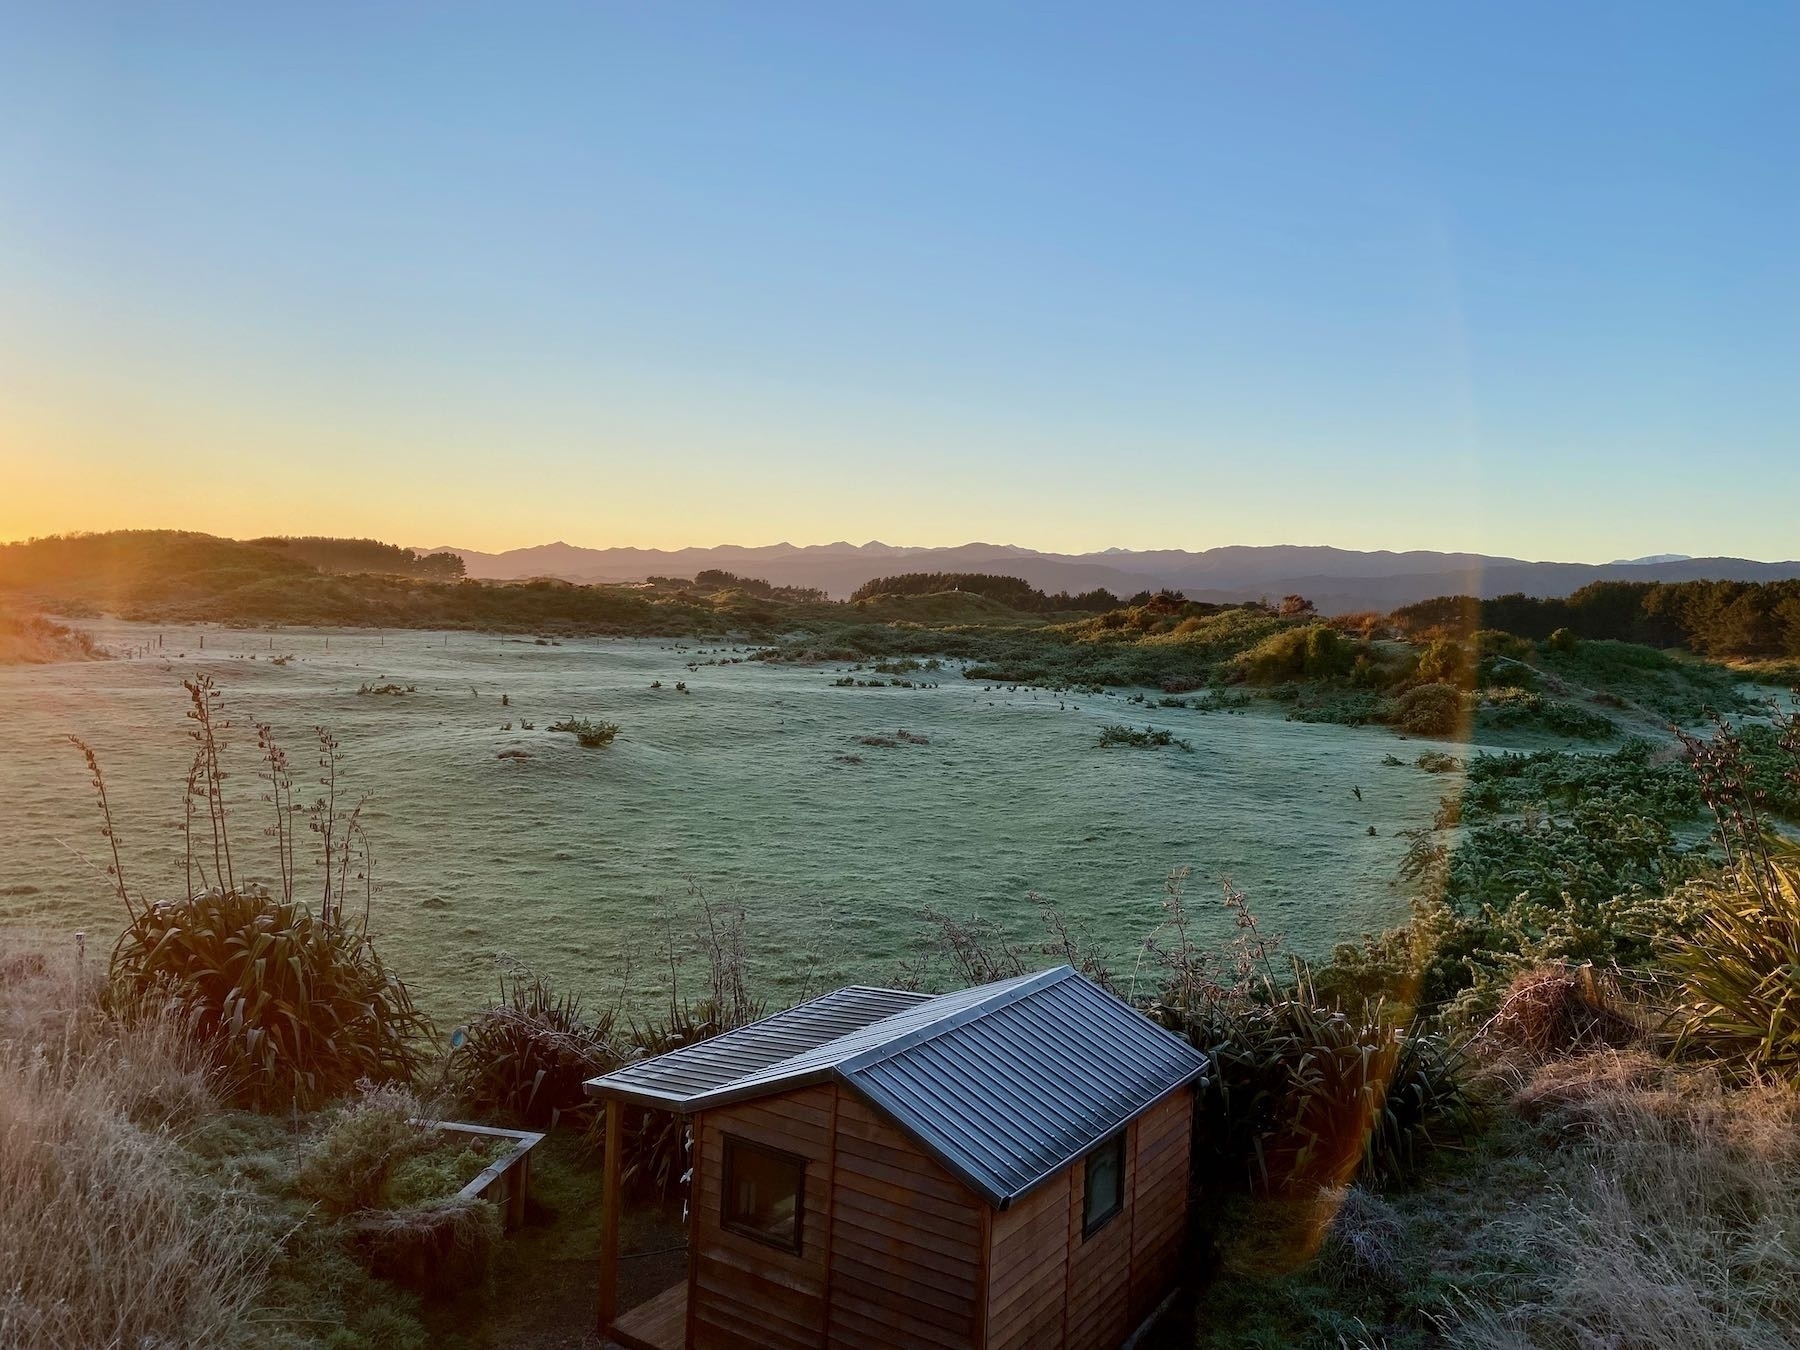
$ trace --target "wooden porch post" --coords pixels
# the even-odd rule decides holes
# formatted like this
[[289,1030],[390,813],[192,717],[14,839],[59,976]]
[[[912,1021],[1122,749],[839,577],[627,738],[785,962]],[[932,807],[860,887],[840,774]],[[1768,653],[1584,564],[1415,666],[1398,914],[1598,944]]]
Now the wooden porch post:
[[606,1101],[602,1224],[599,1275],[599,1332],[604,1340],[617,1316],[617,1284],[623,1103],[615,1099]]

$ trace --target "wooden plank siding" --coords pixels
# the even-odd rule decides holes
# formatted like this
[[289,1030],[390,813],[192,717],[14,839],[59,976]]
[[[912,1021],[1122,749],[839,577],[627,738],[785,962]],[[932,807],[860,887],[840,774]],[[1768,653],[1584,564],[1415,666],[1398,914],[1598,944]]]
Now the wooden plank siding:
[[[709,1111],[697,1118],[697,1164],[691,1197],[692,1208],[689,1325],[695,1347],[763,1346],[773,1350],[809,1350],[824,1343],[827,1254],[820,1239],[830,1200],[831,1121],[834,1089],[829,1084]],[[796,1254],[721,1227],[724,1139],[727,1134],[806,1158],[802,1250]]]
[[1136,1178],[1135,1149],[1139,1133],[1135,1122],[1127,1127],[1124,1151],[1123,1207],[1090,1236],[1082,1235],[1086,1174],[1085,1159],[1068,1170],[1070,1197],[1067,1239],[1069,1255],[1065,1344],[1071,1346],[1115,1347],[1122,1342],[1131,1331],[1130,1266],[1133,1250],[1134,1209],[1133,1202]]
[[835,1346],[886,1346],[940,1350],[975,1346],[979,1333],[985,1203],[851,1089],[839,1087],[832,1237],[828,1343]]
[[[819,1347],[892,1347],[896,1350],[1050,1347],[1085,1350],[1118,1345],[1165,1295],[1176,1278],[1185,1235],[1191,1092],[1177,1089],[1127,1126],[1124,1208],[1088,1239],[1080,1233],[1085,1159],[1042,1184],[1005,1211],[995,1212],[850,1087],[824,1085],[708,1111],[694,1118],[696,1148],[690,1216],[688,1343],[700,1350],[754,1346],[785,1350]],[[727,1133],[807,1159],[801,1253],[790,1253],[722,1228],[720,1182]]]
[[1026,1195],[1009,1209],[993,1216],[987,1318],[988,1345],[995,1350],[1064,1345],[1069,1244],[1068,1233],[1072,1188],[1068,1169]]
[[1193,1122],[1193,1093],[1185,1088],[1169,1095],[1138,1117],[1135,1123],[1134,1184],[1135,1202],[1132,1209],[1131,1322],[1134,1328],[1156,1307],[1179,1280],[1187,1243],[1188,1194]]
[[1192,1092],[1177,1089],[1136,1118],[1126,1130],[1124,1204],[1121,1212],[1086,1239],[1081,1232],[1086,1159],[1079,1160],[1006,1211],[993,1215],[987,1312],[988,1345],[996,1350],[1040,1346],[1082,1350],[1119,1345],[1174,1287],[1185,1242]]

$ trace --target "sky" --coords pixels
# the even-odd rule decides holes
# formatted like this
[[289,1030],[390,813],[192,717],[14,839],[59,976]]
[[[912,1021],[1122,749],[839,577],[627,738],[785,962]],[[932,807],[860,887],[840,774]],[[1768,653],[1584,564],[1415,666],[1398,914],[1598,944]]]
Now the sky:
[[1050,550],[1282,543],[1453,549],[1590,562],[1662,552],[1800,558],[1800,4],[887,3],[45,4],[0,3],[0,539],[119,526],[369,536],[416,546],[634,545],[1008,542]]

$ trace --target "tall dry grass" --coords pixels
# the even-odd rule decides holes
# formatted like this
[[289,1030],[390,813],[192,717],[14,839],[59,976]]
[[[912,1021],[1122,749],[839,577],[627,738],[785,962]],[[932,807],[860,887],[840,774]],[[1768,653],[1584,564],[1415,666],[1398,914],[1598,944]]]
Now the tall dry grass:
[[233,1342],[259,1290],[268,1255],[267,1228],[258,1223],[250,1197],[197,1184],[179,1146],[182,1128],[216,1105],[210,1073],[184,1029],[156,1016],[115,1021],[99,1005],[103,972],[93,960],[0,935],[0,1346],[50,1347],[214,1346]]
[[1518,1274],[1474,1291],[1446,1329],[1454,1343],[1489,1350],[1535,1347],[1638,1347],[1642,1350],[1790,1350],[1800,1343],[1800,1098],[1783,1086],[1727,1088],[1715,1074],[1671,1067],[1641,1053],[1609,1051],[1545,1065],[1520,1086],[1514,1104],[1561,1146],[1552,1188],[1487,1226],[1482,1245],[1512,1254]]

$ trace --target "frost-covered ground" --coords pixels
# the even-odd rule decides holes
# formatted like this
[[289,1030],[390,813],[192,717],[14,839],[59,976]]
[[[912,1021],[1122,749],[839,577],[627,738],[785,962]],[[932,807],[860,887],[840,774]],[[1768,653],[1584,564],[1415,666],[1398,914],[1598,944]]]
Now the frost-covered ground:
[[[517,957],[596,999],[666,987],[665,940],[693,929],[691,887],[748,909],[754,980],[778,1002],[832,983],[889,979],[912,947],[923,905],[995,918],[1034,940],[1040,929],[1027,895],[1036,890],[1088,925],[1125,968],[1159,915],[1163,879],[1172,867],[1191,867],[1190,898],[1218,938],[1228,927],[1214,900],[1221,876],[1249,891],[1261,920],[1306,954],[1401,918],[1406,904],[1392,885],[1404,828],[1429,824],[1438,797],[1457,782],[1412,766],[1421,750],[1471,747],[1397,738],[1385,731],[1287,722],[1276,712],[1215,713],[1130,706],[1123,697],[989,689],[952,669],[912,676],[938,688],[835,688],[843,668],[703,663],[748,652],[650,641],[565,640],[560,646],[476,634],[261,632],[98,623],[89,628],[112,649],[148,651],[130,660],[0,669],[0,919],[61,933],[85,926],[100,946],[118,925],[85,773],[66,734],[88,738],[103,759],[133,888],[167,894],[181,885],[180,796],[188,755],[181,678],[201,668],[215,674],[237,723],[237,852],[268,857],[249,720],[274,723],[302,780],[313,772],[309,727],[323,723],[342,741],[351,788],[375,794],[364,819],[377,856],[376,926],[390,960],[434,1013],[453,1018],[492,991],[496,953]],[[1195,751],[1096,748],[1099,727],[1116,721],[1170,728]],[[566,715],[620,722],[617,742],[593,751],[545,728]],[[902,729],[929,742],[872,748],[859,739]],[[362,684],[416,686],[405,695],[357,694]]]

